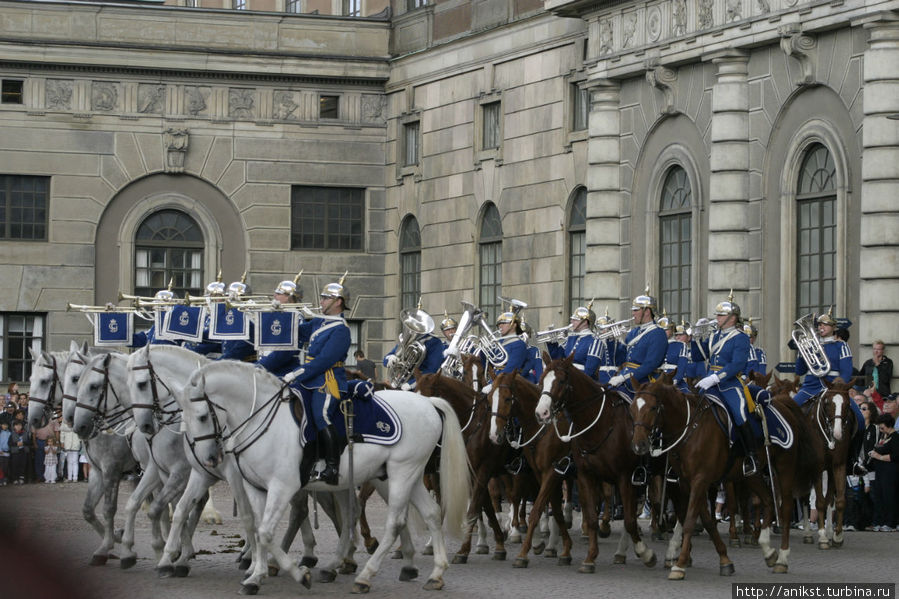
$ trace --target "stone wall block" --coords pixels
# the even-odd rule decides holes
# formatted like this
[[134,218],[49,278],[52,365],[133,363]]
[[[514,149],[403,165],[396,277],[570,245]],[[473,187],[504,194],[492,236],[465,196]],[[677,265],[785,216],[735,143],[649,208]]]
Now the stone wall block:
[[[725,261],[710,261],[708,273],[709,273],[708,284],[710,290],[728,290],[734,285],[734,281],[748,281],[750,274],[750,263],[744,260],[738,261],[727,260]],[[713,306],[723,298],[720,298],[709,304]]]
[[591,139],[588,144],[588,164],[595,165],[603,163],[617,163],[619,161],[620,153],[619,142],[618,138],[602,137]]
[[130,181],[130,179],[119,161],[114,156],[100,156],[100,174],[114,189],[119,190]]
[[750,219],[751,208],[749,202],[716,202],[711,205],[708,212],[709,224],[708,223],[709,231],[740,231],[745,230]]
[[736,141],[738,142],[718,142],[713,145],[710,157],[710,168],[714,177],[721,171],[746,171],[749,166],[749,157],[750,147],[748,143]]
[[217,183],[233,159],[233,140],[229,138],[218,137],[215,138],[207,159],[203,166],[202,177],[214,183]]
[[894,246],[883,246],[879,247],[865,247],[865,252],[866,260],[862,261],[860,265],[860,276],[862,280],[869,279],[899,279],[899,250]]
[[126,175],[130,180],[134,180],[146,174],[147,170],[142,160],[141,152],[133,135],[130,133],[117,133],[115,137],[115,155],[122,167]]
[[[749,255],[749,244],[748,237],[743,231],[736,231],[732,232],[719,232],[710,234],[708,242],[710,260],[720,261],[725,260],[745,260]],[[741,281],[748,280],[742,277]]]
[[619,168],[617,163],[592,164],[586,174],[585,183],[589,191],[614,191],[616,196],[619,189]]
[[887,245],[895,247],[899,246],[899,237],[896,233],[899,229],[899,211],[890,213],[882,213],[875,216],[863,216],[861,222],[861,231],[860,235],[865,245],[873,246],[876,245]]
[[712,100],[712,109],[713,113],[717,113],[731,111],[748,111],[749,105],[748,85],[744,82],[735,82],[733,83],[720,83],[715,85],[713,89]]
[[861,209],[863,214],[869,213],[892,212],[897,209],[896,202],[896,198],[899,197],[899,181],[887,179],[885,180],[873,180],[864,182],[863,198],[861,204]]
[[[897,328],[894,321],[896,300],[895,291],[899,282],[899,278],[888,279],[868,280],[862,282],[859,291],[860,311],[865,312],[874,312],[883,311],[893,313],[893,322],[879,332],[879,335],[891,330],[895,336]],[[864,318],[870,318],[871,314],[866,313]]]
[[711,139],[713,142],[737,140],[747,140],[749,131],[749,117],[748,112],[724,112],[713,115],[711,129]]
[[728,172],[719,172],[715,173],[710,177],[709,186],[710,197],[713,202],[717,200],[744,200],[748,199],[748,177],[745,172],[737,171],[730,171]]
[[146,166],[148,172],[153,173],[164,170],[164,159],[162,143],[162,137],[158,134],[144,134],[136,133],[134,137],[142,157],[143,162]]
[[[899,84],[895,74],[893,79],[888,81],[877,81],[866,83],[864,89],[864,110],[866,114],[891,114],[899,111]],[[899,52],[892,59],[899,61]]]
[[891,179],[899,181],[899,161],[896,160],[899,155],[899,150],[895,147],[866,147],[864,151],[864,160],[862,166],[862,176],[863,180],[874,180]]

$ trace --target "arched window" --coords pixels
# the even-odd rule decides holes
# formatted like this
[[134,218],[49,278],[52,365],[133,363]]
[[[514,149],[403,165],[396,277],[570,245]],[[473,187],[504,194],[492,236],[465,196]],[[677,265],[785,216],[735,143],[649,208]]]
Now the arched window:
[[586,208],[587,190],[583,186],[576,190],[571,203],[568,222],[569,279],[568,291],[569,305],[569,310],[572,314],[578,307],[584,305],[586,301],[584,285],[586,269],[585,261],[586,245]]
[[685,170],[679,166],[674,166],[667,172],[662,189],[659,216],[660,244],[659,274],[660,288],[659,293],[660,305],[675,322],[689,319],[691,310],[690,296],[692,287],[691,275],[692,231],[692,194],[690,181]]
[[199,296],[204,290],[203,264],[204,238],[201,230],[194,220],[182,211],[167,209],[156,212],[145,218],[137,230],[135,238],[135,295],[152,296],[156,291],[166,288],[170,280],[175,279],[173,288],[182,298],[186,292]]
[[419,226],[415,217],[409,214],[402,224],[399,243],[401,290],[401,309],[414,309],[421,294],[421,242]]
[[480,266],[478,307],[487,313],[490,319],[495,319],[500,313],[500,302],[496,298],[501,294],[502,284],[502,226],[499,213],[495,205],[487,204],[482,219],[479,240],[479,262]]
[[830,152],[823,144],[814,144],[807,149],[799,174],[797,198],[797,314],[818,313],[824,312],[835,303],[836,260],[836,192],[835,179],[836,169]]

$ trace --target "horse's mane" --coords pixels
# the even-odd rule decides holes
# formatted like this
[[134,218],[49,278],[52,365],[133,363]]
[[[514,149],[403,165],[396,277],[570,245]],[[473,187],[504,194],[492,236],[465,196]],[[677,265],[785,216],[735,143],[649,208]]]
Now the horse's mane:
[[284,381],[279,377],[264,369],[252,363],[234,360],[212,360],[202,367],[202,370],[207,373],[217,373],[220,371],[240,371],[249,376],[259,376],[267,382],[275,386],[279,387],[284,385]]
[[440,388],[446,388],[455,393],[463,393],[467,396],[476,396],[477,392],[464,382],[438,372],[422,375],[417,381],[418,388],[421,392],[425,389],[430,390],[429,395],[435,395],[434,390]]

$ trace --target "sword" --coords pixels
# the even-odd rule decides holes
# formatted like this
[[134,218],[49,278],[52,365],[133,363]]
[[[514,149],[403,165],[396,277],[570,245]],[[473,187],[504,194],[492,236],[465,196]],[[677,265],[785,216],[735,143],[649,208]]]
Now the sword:
[[344,416],[346,429],[348,440],[347,448],[348,458],[348,466],[347,470],[348,480],[349,508],[349,523],[346,525],[351,526],[349,532],[351,541],[354,538],[356,521],[356,500],[354,482],[354,461],[353,457],[354,437],[354,414],[352,400],[348,398],[341,402],[341,410]]
[[770,452],[770,438],[766,419],[761,402],[756,402],[756,407],[755,411],[760,417],[764,440],[764,446],[767,460],[772,496],[774,503],[774,511],[777,526],[782,528],[779,516],[779,511],[777,501],[777,497],[774,474]]

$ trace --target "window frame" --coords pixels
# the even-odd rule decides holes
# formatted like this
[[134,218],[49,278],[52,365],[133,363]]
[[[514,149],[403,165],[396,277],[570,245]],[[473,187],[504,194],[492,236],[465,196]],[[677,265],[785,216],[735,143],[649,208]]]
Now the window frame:
[[[25,383],[30,379],[31,369],[33,362],[28,347],[32,348],[39,352],[47,347],[47,331],[48,313],[41,312],[2,311],[0,315],[0,380],[4,386],[12,382]],[[11,361],[9,348],[10,336],[9,331],[10,317],[19,317],[27,319],[32,317],[42,325],[39,335],[35,335],[33,326],[29,336],[27,330],[22,336],[23,344],[22,359],[16,358],[15,361],[22,364],[22,378],[12,378],[10,365]],[[35,347],[35,339],[38,343]]]
[[[497,166],[503,165],[504,123],[504,109],[501,92],[494,92],[487,94],[482,94],[477,101],[474,120],[475,124],[473,146],[475,150],[475,168],[480,168],[481,163],[487,160],[493,160]],[[486,121],[486,111],[488,106],[497,106],[497,145],[493,147],[485,147]]]
[[[572,193],[569,203],[566,233],[567,233],[567,250],[568,282],[566,290],[570,312],[572,315],[578,306],[586,305],[587,299],[585,295],[586,271],[586,222],[587,188],[579,185]],[[575,218],[579,211],[579,205],[581,198],[583,198],[583,223]],[[577,239],[577,249],[582,251],[575,252],[575,243]],[[575,288],[576,284],[580,288],[577,294]],[[580,267],[579,275],[576,271],[576,267]]]
[[[170,207],[146,213],[136,228],[134,233],[133,270],[135,295],[152,296],[155,292],[166,287],[169,281],[174,278],[176,282],[173,289],[179,297],[184,297],[186,292],[192,295],[202,295],[205,289],[205,255],[207,243],[203,230],[198,221],[184,210]],[[199,241],[166,239],[158,240],[144,240],[137,238],[150,220],[161,215],[163,213],[176,213],[195,229],[201,238]],[[162,285],[153,283],[153,272],[160,270],[151,265],[152,252],[161,250],[165,254]],[[188,266],[176,267],[172,266],[174,253],[179,251],[189,253],[191,265],[195,261],[192,256],[198,256],[199,267]],[[138,284],[141,278],[139,273],[142,269],[147,271],[147,285]],[[142,252],[147,252],[147,264],[143,266],[139,264]],[[197,284],[188,286],[185,281],[195,278]],[[177,284],[180,277],[182,284]]]
[[[421,239],[420,226],[414,215],[409,214],[405,217],[401,226],[398,247],[400,283],[400,309],[415,309],[418,301],[421,296]],[[414,224],[417,241],[417,245],[405,245],[406,240],[413,241],[408,233]],[[406,265],[411,262],[414,269],[408,270]],[[407,286],[407,281],[415,281],[411,288]]]
[[[341,95],[333,93],[319,93],[318,98],[318,104],[319,108],[318,113],[318,119],[321,121],[336,121],[340,119],[340,113],[343,102],[341,100]],[[322,103],[328,99],[334,99],[336,104],[335,111],[336,116],[324,116],[324,112],[322,108]]]
[[[302,185],[295,185],[291,187],[290,211],[290,251],[323,251],[350,252],[360,253],[366,251],[366,213],[367,201],[365,188],[349,187]],[[304,190],[348,194],[357,197],[350,197],[351,202],[346,201],[347,198],[335,198],[329,194],[326,200],[317,201],[310,205],[314,209],[316,203],[324,207],[320,217],[315,220],[323,220],[323,232],[319,233],[314,231],[308,233],[295,227],[304,216],[297,214],[297,209],[302,207],[298,201],[300,195]],[[358,233],[349,232],[350,241],[358,238],[358,247],[350,243],[351,247],[340,247],[339,241],[336,245],[328,246],[333,238],[342,238],[338,228],[336,232],[328,228],[334,226],[332,222],[331,209],[335,203],[340,203],[345,209],[348,205],[351,212],[355,209],[359,209]],[[297,238],[305,235],[322,236],[322,246],[297,244]],[[350,227],[353,228],[354,219],[350,218]],[[350,205],[358,202],[357,206]]]
[[[837,178],[837,167],[832,153],[824,143],[813,143],[804,149],[800,158],[796,181],[795,258],[796,269],[795,306],[796,314],[823,313],[830,307],[837,305],[838,236],[837,189],[835,182]],[[828,182],[829,187],[821,187],[812,191],[803,191],[803,183],[809,162],[820,150],[826,153],[825,167],[829,165]],[[808,303],[803,303],[802,294],[802,286],[817,283],[817,299],[808,298]],[[803,265],[805,261],[817,263],[817,278],[808,277],[803,280]],[[808,232],[809,242],[817,235],[818,252],[813,253],[806,248],[803,241],[804,232]],[[804,223],[803,216],[807,208],[816,212],[817,227],[811,223]],[[826,257],[830,258],[830,276],[824,274]],[[830,218],[828,222],[824,222],[825,210],[829,210]],[[823,289],[829,282],[829,294]],[[829,240],[830,250],[824,246]]]
[[[8,174],[0,174],[0,225],[0,241],[29,242],[45,242],[49,240],[49,216],[51,205],[51,190],[52,180],[51,176]],[[31,212],[43,212],[43,220],[39,224],[35,218],[30,222],[14,223],[20,227],[29,226],[33,229],[42,228],[44,234],[40,237],[12,237],[11,229],[15,224],[11,222],[14,194],[34,194],[43,193],[43,207],[30,207]],[[27,191],[15,188],[14,183],[18,182],[20,187],[26,181],[31,183],[32,189]],[[33,189],[39,182],[46,186],[44,190],[37,191]],[[23,206],[21,210],[27,210]]]
[[[24,106],[25,102],[25,80],[17,78],[2,78],[0,81],[0,104],[8,106]],[[17,84],[17,90],[12,90],[8,89],[7,84]],[[16,97],[19,101],[7,101],[12,97]]]
[[[503,239],[502,218],[495,203],[489,202],[483,208],[480,221],[478,240],[478,279],[477,283],[478,307],[487,313],[489,319],[496,319],[503,309],[496,297],[502,295],[502,243]],[[494,212],[499,231],[487,231],[486,227],[491,223]],[[492,274],[493,283],[485,283],[488,274]],[[487,257],[490,261],[486,262]]]
[[[692,318],[693,272],[694,239],[693,218],[693,191],[689,173],[682,165],[675,163],[666,169],[662,178],[659,196],[659,210],[657,215],[659,238],[658,272],[659,308],[664,309],[675,322],[686,321]],[[669,188],[669,181],[679,174],[687,187],[679,186],[678,191],[686,190],[688,194],[677,206],[666,206],[666,193]],[[674,287],[665,287],[666,271],[673,268],[678,271],[678,285]],[[678,247],[678,260],[676,264],[666,264],[665,257],[666,247]],[[676,225],[677,238],[665,240],[669,223]],[[685,269],[689,280],[685,287],[681,283]],[[672,294],[677,296],[677,306],[674,305]],[[687,262],[683,262],[685,247]]]

